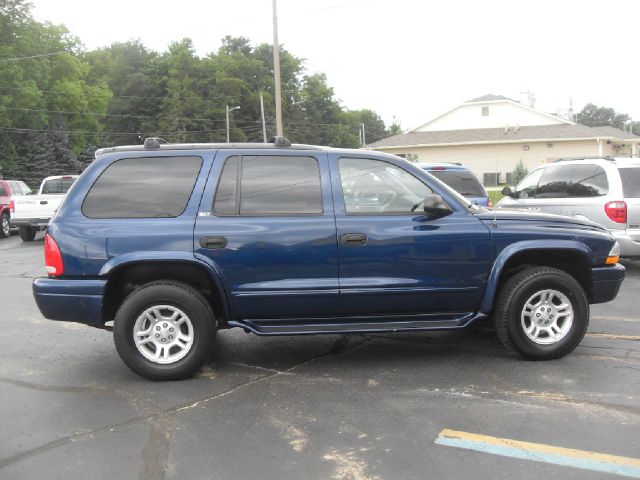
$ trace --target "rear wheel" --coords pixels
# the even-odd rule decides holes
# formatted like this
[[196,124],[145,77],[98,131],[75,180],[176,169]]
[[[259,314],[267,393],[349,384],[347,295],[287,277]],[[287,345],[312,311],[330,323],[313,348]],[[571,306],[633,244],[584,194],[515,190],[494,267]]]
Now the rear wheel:
[[9,214],[5,212],[6,213],[3,213],[0,219],[0,238],[4,238],[9,237],[11,233],[10,226],[10,219]]
[[19,232],[20,236],[23,241],[29,241],[29,242],[34,240],[36,235],[36,229],[32,227],[19,227]]
[[589,311],[588,300],[582,287],[572,276],[561,270],[549,267],[533,267],[519,272],[507,281],[500,292],[496,304],[494,319],[496,330],[501,341],[509,350],[514,351],[526,358],[534,360],[543,360],[559,358],[571,352],[579,344],[587,330],[589,319]]
[[117,312],[114,323],[114,342],[119,355],[126,365],[141,376],[153,380],[176,380],[190,377],[203,365],[207,358],[215,337],[216,322],[212,309],[201,293],[186,284],[168,281],[148,283],[139,288],[128,296]]

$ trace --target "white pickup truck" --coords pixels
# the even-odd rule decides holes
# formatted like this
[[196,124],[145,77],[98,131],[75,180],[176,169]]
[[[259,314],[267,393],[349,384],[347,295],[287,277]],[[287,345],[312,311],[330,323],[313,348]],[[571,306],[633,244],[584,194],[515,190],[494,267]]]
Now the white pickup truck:
[[41,184],[39,191],[36,195],[28,195],[14,198],[10,221],[12,227],[17,227],[23,241],[33,241],[37,231],[45,230],[49,222],[64,198],[67,192],[78,177],[77,175],[67,175],[63,176],[51,176],[44,179]]

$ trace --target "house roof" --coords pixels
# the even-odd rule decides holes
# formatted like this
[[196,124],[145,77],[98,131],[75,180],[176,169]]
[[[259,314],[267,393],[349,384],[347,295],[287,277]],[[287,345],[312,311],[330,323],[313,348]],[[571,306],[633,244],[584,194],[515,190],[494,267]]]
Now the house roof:
[[461,130],[410,132],[389,137],[368,145],[369,148],[379,148],[400,147],[424,145],[453,144],[480,143],[496,143],[560,139],[564,140],[581,139],[609,138],[635,140],[640,140],[640,137],[628,132],[612,127],[593,127],[577,124],[558,124],[552,125],[521,126],[517,130],[513,127],[507,128],[466,129]]
[[469,100],[464,103],[468,103],[487,102],[489,101],[512,100],[507,97],[506,97],[499,95],[488,94]]

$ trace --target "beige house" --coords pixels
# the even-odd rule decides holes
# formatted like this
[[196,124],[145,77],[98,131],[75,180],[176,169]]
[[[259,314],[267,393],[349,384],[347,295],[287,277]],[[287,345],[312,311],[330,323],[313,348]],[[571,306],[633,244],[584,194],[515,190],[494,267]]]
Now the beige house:
[[551,162],[560,158],[592,156],[638,156],[640,137],[613,127],[588,127],[545,112],[501,96],[486,95],[461,104],[449,111],[410,131],[366,145],[371,149],[399,155],[416,162],[460,162],[472,169],[488,186],[498,181],[507,182],[520,159],[530,171],[542,163]]

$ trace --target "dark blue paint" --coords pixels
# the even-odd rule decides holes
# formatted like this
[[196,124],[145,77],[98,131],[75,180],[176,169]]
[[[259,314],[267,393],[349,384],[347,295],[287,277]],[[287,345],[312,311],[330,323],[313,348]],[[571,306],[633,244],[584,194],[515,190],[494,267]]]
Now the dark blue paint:
[[[593,269],[592,302],[607,301],[615,296],[624,275],[623,267],[604,267],[604,261],[614,242],[609,232],[591,222],[550,215],[472,210],[440,182],[420,168],[397,157],[374,152],[348,150],[251,148],[249,155],[269,154],[313,156],[319,162],[323,195],[323,214],[303,216],[215,216],[211,210],[217,182],[225,158],[245,152],[242,148],[222,149],[204,146],[200,149],[114,152],[101,155],[77,181],[48,229],[56,240],[63,255],[66,278],[37,279],[32,287],[39,307],[46,318],[102,325],[107,319],[102,316],[103,293],[113,273],[130,265],[172,261],[193,264],[211,276],[222,300],[223,325],[243,327],[260,334],[312,333],[460,328],[491,313],[502,268],[515,253],[540,249],[571,251],[584,255]],[[137,219],[87,219],[81,212],[81,204],[88,190],[105,168],[117,159],[151,155],[200,156],[204,162],[185,212],[177,218]],[[428,185],[450,205],[454,213],[441,219],[430,219],[421,212],[404,215],[346,215],[337,165],[340,157],[380,159],[403,168]],[[345,233],[361,233],[367,236],[366,245],[343,245],[338,239]],[[226,247],[214,249],[201,248],[200,238],[213,236],[227,238]]]

